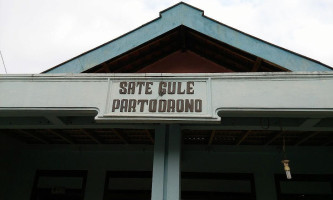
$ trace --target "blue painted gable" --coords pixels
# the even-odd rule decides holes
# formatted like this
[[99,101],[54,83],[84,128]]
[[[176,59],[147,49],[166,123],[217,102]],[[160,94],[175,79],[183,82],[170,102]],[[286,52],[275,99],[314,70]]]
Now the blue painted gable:
[[205,16],[203,11],[185,3],[181,2],[161,12],[158,18],[148,23],[143,25],[138,28],[115,39],[65,62],[46,71],[45,73],[80,73],[122,54],[151,40],[181,25],[186,26],[208,36],[259,57],[293,71],[332,71],[333,69],[326,65],[314,60],[274,45],[252,36],[216,21]]

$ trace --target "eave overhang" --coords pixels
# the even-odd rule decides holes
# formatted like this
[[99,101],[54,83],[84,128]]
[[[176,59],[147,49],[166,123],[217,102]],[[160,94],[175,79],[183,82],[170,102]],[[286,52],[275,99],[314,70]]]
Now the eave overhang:
[[[133,73],[107,74],[50,74],[28,75],[0,75],[0,132],[13,136],[32,144],[142,144],[153,144],[153,131],[159,123],[167,124],[178,123],[184,131],[184,144],[190,144],[257,145],[280,145],[283,137],[286,137],[286,145],[332,145],[333,117],[333,72],[275,72],[267,73],[252,73],[156,74]],[[175,112],[171,113],[161,112],[141,112],[138,107],[136,112],[110,112],[108,105],[116,99],[136,98],[183,99],[191,96],[202,100],[202,112]],[[119,83],[124,81],[141,82],[147,81],[156,83],[165,82],[194,82],[194,93],[186,96],[183,94],[167,96],[156,95],[156,88],[152,88],[152,94],[125,94],[119,95]],[[125,141],[121,136],[127,137]]]
[[[17,117],[28,116],[32,113],[63,114],[67,117],[71,113],[96,113],[95,121],[102,123],[130,122],[163,123],[191,123],[195,122],[210,123],[219,122],[222,117],[293,117],[322,118],[333,117],[333,106],[332,102],[333,96],[333,72],[309,72],[305,73],[293,72],[273,72],[271,73],[246,73],[182,74],[54,74],[32,75],[6,75],[0,76],[0,92],[1,96],[0,109],[0,117]],[[200,111],[172,111],[148,110],[148,101],[145,108],[141,111],[138,104],[138,108],[131,110],[128,106],[128,111],[119,108],[113,109],[116,99],[157,99],[157,101],[165,99],[200,99],[201,103]],[[121,93],[122,82],[145,83],[150,82],[150,93],[137,92],[125,94]],[[179,91],[186,89],[186,84],[190,82],[187,87],[192,93],[168,94],[160,94],[160,83],[173,83],[183,84]]]

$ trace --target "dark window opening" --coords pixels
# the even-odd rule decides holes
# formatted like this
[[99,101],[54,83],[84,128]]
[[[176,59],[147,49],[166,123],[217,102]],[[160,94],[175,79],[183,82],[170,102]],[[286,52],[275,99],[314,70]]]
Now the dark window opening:
[[104,200],[151,200],[152,176],[152,171],[108,171],[106,177],[104,195]]
[[275,175],[275,179],[278,199],[279,200],[333,200],[333,175],[316,175],[310,174],[312,175],[293,174],[291,180],[286,179],[285,175]]
[[70,170],[38,170],[36,173],[32,192],[31,197],[32,200],[84,200],[84,194],[87,176],[87,171],[79,170],[74,170],[76,171]]
[[248,174],[230,173],[227,174],[223,173],[208,173],[186,172],[182,172],[181,185],[181,200],[203,200],[212,199],[235,200],[256,200],[254,178],[252,174]]

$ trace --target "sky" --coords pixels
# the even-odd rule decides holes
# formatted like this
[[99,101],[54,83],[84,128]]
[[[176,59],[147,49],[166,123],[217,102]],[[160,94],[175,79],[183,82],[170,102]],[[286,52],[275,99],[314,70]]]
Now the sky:
[[[36,74],[50,68],[126,33],[158,17],[159,12],[179,2],[174,0],[67,0],[0,0],[0,50],[3,56],[8,74]],[[185,2],[203,10],[205,15],[220,22],[269,42],[311,58],[333,67],[333,0],[194,0],[185,0]],[[3,64],[0,60],[0,75],[5,73]]]

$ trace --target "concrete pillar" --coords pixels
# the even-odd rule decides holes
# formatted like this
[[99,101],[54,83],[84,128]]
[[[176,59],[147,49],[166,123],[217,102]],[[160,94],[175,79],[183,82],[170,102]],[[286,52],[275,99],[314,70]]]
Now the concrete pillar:
[[178,125],[170,125],[169,127],[169,131],[168,138],[169,136],[168,149],[167,181],[167,196],[166,200],[179,200],[180,198],[181,186],[180,188],[181,170],[180,164],[181,150],[181,133],[180,126]]
[[162,125],[156,128],[155,135],[154,160],[153,172],[152,191],[152,200],[180,200],[180,163],[181,141],[181,133],[179,125]]
[[164,198],[164,192],[165,174],[164,174],[166,166],[165,167],[166,159],[166,148],[165,144],[166,140],[166,126],[164,125],[159,125],[155,130],[155,138],[154,153],[153,168],[152,189],[152,200],[163,200]]
[[106,174],[105,170],[102,170],[97,168],[95,169],[90,169],[88,172],[87,176],[87,180],[85,190],[84,200],[102,200],[103,198],[104,191],[105,179]]
[[274,173],[264,169],[262,169],[261,172],[255,172],[255,182],[256,194],[257,200],[268,200],[266,199],[273,200],[277,200],[275,182],[274,177]]

